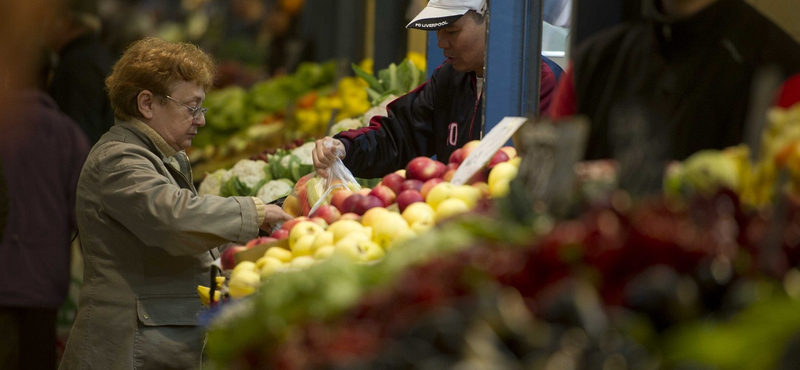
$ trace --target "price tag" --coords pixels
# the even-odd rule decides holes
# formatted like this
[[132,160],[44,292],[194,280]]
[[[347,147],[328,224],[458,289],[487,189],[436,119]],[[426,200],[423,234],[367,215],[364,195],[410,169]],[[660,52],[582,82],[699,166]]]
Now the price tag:
[[565,121],[560,121],[556,125],[548,121],[541,121],[527,127],[520,133],[521,148],[524,153],[516,181],[520,181],[529,199],[545,204],[553,211],[558,207],[563,206],[572,193],[575,174],[574,169],[575,164],[583,158],[589,129],[588,121],[585,117],[577,116]]
[[463,185],[482,168],[503,145],[510,139],[523,123],[528,119],[524,117],[505,117],[487,134],[461,164],[456,171],[450,182],[455,185]]

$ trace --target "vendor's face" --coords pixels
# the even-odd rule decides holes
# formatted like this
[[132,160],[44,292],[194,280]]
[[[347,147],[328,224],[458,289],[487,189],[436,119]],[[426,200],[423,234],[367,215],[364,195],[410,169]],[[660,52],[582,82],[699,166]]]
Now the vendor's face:
[[198,114],[197,118],[193,117],[192,111],[181,103],[191,107],[201,107],[205,97],[204,88],[196,83],[181,81],[173,86],[169,95],[173,100],[165,98],[162,103],[156,99],[153,105],[153,117],[148,124],[174,149],[180,151],[190,147],[192,139],[197,133],[199,128],[205,125],[205,114]]
[[442,49],[448,61],[457,71],[464,72],[476,72],[479,77],[483,76],[485,38],[485,22],[477,24],[473,15],[467,14],[449,26],[445,28],[435,31],[438,39],[437,46]]

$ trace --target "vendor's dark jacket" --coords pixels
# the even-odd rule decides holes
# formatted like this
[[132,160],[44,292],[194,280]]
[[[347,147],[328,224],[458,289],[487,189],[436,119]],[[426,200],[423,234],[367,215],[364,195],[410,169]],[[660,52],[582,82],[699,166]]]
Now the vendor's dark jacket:
[[[339,133],[335,137],[343,142],[346,148],[346,155],[343,161],[355,176],[366,178],[376,178],[405,167],[410,160],[419,156],[435,157],[446,164],[452,152],[470,141],[481,139],[483,128],[482,113],[483,97],[478,98],[475,72],[458,72],[448,63],[444,63],[433,72],[429,80],[409,93],[398,98],[387,106],[388,116],[373,116],[368,127]],[[540,107],[545,110],[556,84],[553,72],[543,61],[541,65],[542,74]]]
[[[616,27],[587,40],[573,52],[574,93],[577,112],[591,118],[591,132],[586,155],[588,159],[615,158],[643,137],[650,143],[644,150],[659,152],[653,157],[680,160],[701,149],[719,149],[742,142],[754,78],[762,67],[775,66],[783,78],[800,71],[800,46],[791,37],[749,5],[740,0],[720,0],[687,19],[678,20],[665,16],[656,8],[657,0],[649,0],[645,5],[646,17],[642,20]],[[554,107],[554,111],[563,105],[562,83]]]

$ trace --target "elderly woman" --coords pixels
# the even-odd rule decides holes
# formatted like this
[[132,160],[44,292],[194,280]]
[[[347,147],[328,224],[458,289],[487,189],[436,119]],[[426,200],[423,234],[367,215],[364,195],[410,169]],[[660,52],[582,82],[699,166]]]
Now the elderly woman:
[[218,246],[230,242],[244,243],[258,235],[258,229],[292,218],[276,206],[263,204],[258,198],[198,196],[185,150],[205,121],[202,103],[213,80],[214,65],[210,57],[193,45],[150,38],[135,43],[122,55],[106,82],[117,121],[92,149],[79,179],[77,194],[77,219],[85,261],[84,284],[81,291],[78,312],[61,365],[61,369],[183,369],[199,367],[205,334],[196,321],[203,307],[196,293],[197,284],[208,285],[211,262],[219,256]]

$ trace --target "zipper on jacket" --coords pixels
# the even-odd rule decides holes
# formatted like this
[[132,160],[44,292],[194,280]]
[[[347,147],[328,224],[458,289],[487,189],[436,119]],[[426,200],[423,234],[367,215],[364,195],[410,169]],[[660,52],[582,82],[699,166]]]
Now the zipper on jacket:
[[[474,107],[473,114],[473,116],[470,125],[469,137],[470,141],[473,140],[472,132],[474,127],[474,123],[475,117],[477,113],[477,109],[481,100],[482,96],[482,91],[476,100]],[[476,87],[476,85],[474,81],[472,86]]]

